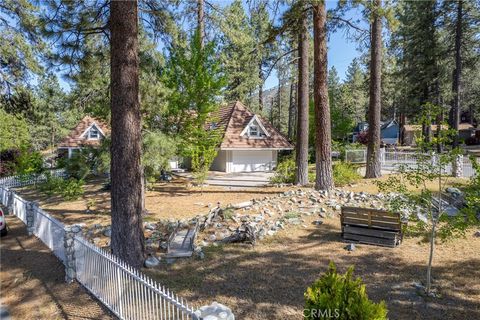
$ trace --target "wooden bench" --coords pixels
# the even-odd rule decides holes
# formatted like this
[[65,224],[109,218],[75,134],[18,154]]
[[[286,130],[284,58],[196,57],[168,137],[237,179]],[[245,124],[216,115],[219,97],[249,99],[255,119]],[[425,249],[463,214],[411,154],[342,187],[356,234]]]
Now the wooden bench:
[[403,238],[402,223],[399,214],[377,209],[353,207],[341,207],[341,217],[342,237],[345,241],[385,246],[394,247],[400,244]]

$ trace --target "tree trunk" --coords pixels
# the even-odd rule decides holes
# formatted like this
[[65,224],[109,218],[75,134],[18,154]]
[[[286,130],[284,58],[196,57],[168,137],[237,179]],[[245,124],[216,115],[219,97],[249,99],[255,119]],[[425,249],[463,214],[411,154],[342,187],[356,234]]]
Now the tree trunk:
[[316,161],[316,174],[315,189],[320,190],[328,190],[332,189],[334,185],[333,181],[331,149],[331,125],[327,81],[328,74],[327,51],[327,42],[326,15],[325,0],[313,6],[314,47],[314,93],[315,115],[315,139]]
[[371,27],[371,44],[370,53],[371,57],[370,66],[370,93],[368,118],[369,120],[368,137],[366,173],[365,178],[376,178],[381,176],[380,149],[380,126],[381,104],[381,76],[382,54],[382,24],[380,14],[379,12],[382,4],[380,0],[374,0],[375,4],[373,10],[373,21]]
[[142,221],[142,170],[140,161],[141,155],[141,120],[139,100],[138,15],[137,1],[111,1],[110,6],[111,55],[111,154],[114,155],[111,160],[111,210],[112,228],[111,245],[112,253],[136,268],[142,267],[144,259],[144,239]]
[[263,111],[263,84],[264,86],[262,67],[260,63],[259,68],[259,82],[260,80],[259,86],[258,99],[259,107],[259,111]]
[[277,98],[278,108],[278,118],[277,127],[278,131],[282,132],[282,117],[281,99],[282,83],[281,79],[279,76],[278,89],[278,94]]
[[295,119],[295,96],[294,98],[295,86],[296,86],[294,81],[291,81],[290,86],[289,108],[288,119],[288,124],[287,135],[289,140],[293,140],[294,135]]
[[456,133],[454,137],[453,146],[458,148],[459,144],[459,125],[460,119],[461,97],[461,84],[462,62],[462,54],[461,50],[462,36],[463,14],[463,0],[457,0],[457,17],[456,21],[455,42],[455,66],[453,84],[453,93],[452,118],[452,126]]
[[205,31],[204,11],[204,0],[197,0],[197,20],[198,30],[200,41],[200,45],[202,49],[204,47]]
[[309,48],[308,29],[306,13],[302,13],[299,24],[300,30],[298,48],[299,55],[298,68],[297,115],[297,126],[296,161],[296,171],[295,184],[300,185],[304,185],[308,184],[308,136],[309,126],[308,122],[309,100],[309,74],[308,70],[309,66],[308,57]]

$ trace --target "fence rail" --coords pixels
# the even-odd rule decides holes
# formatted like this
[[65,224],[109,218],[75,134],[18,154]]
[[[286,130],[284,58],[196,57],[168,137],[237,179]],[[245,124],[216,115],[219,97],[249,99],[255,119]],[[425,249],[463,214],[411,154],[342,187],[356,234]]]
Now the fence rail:
[[[47,179],[47,175],[44,173],[41,174],[19,175],[0,178],[0,186],[9,188],[20,187],[39,183],[43,182]],[[53,170],[49,171],[52,176],[59,177],[66,177],[66,172],[62,169]]]
[[108,307],[115,314],[122,319],[199,319],[193,307],[177,295],[135,269],[129,266],[114,256],[93,245],[80,236],[75,236],[75,259],[77,280]]
[[[408,168],[414,168],[419,162],[420,158],[426,157],[434,161],[431,155],[425,154],[420,154],[412,152],[384,151],[382,151],[380,156],[382,169],[396,171],[402,166],[406,166]],[[345,159],[347,162],[363,164],[367,162],[367,149],[352,149],[345,151]],[[471,160],[467,157],[463,157],[462,177],[471,177],[475,175],[475,171],[472,165]],[[443,169],[446,174],[452,174],[452,165],[448,165]],[[477,158],[477,163],[480,163],[479,159]]]
[[[9,207],[9,211],[27,225],[27,229],[47,245],[65,266],[68,278],[70,269],[76,270],[72,276],[117,316],[121,319],[171,320],[200,319],[199,312],[182,298],[111,254],[89,242],[78,233],[72,235],[72,227],[63,224],[33,203],[25,200],[7,187],[1,185],[4,179],[0,181],[0,198],[2,204]],[[17,180],[9,177],[7,185],[20,186],[10,182]],[[31,179],[29,183],[38,182],[38,179]],[[23,180],[23,186],[27,181]]]

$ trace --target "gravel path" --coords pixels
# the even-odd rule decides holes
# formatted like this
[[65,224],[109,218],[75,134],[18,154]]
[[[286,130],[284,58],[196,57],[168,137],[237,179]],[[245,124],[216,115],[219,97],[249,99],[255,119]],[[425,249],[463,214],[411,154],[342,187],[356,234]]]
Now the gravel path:
[[7,218],[7,223],[10,229],[7,236],[1,238],[0,247],[0,296],[2,304],[7,307],[13,319],[115,319],[111,314],[88,294],[86,290],[77,283],[68,284],[64,282],[64,268],[61,263],[40,240],[33,236],[27,236],[26,228],[20,220],[11,216]]

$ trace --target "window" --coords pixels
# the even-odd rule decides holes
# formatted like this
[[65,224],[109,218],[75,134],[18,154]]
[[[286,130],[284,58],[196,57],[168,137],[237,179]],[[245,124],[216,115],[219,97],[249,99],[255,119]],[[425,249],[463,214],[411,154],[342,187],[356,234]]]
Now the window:
[[259,136],[259,134],[258,127],[255,125],[250,125],[249,130],[249,136],[253,136],[255,137]]
[[89,130],[88,139],[96,140],[99,139],[99,132],[97,128],[93,127]]

